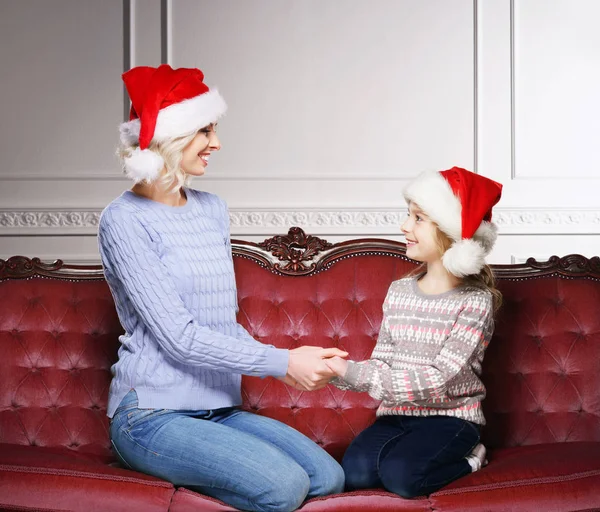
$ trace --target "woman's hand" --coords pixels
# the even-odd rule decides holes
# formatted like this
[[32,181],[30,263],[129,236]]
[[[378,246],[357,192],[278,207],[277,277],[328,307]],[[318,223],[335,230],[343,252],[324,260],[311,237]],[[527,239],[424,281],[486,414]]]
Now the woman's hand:
[[308,346],[304,346],[289,351],[289,356],[288,371],[286,377],[280,380],[289,383],[288,377],[293,380],[297,384],[291,384],[294,388],[312,391],[321,388],[328,384],[329,380],[336,375],[325,362],[330,358],[336,358],[343,361],[342,357],[347,357],[348,353],[336,348],[325,348]]
[[279,380],[291,387],[302,390],[306,389],[302,388],[289,374],[282,377],[275,377]]
[[336,356],[326,360],[325,362],[330,369],[335,375],[343,378],[346,374],[348,363],[345,359]]

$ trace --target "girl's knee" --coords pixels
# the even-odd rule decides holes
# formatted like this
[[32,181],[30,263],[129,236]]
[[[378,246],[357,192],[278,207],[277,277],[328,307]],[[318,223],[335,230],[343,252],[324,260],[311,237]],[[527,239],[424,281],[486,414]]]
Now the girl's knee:
[[372,488],[376,486],[378,477],[375,473],[374,475],[368,460],[365,457],[354,456],[350,457],[344,457],[342,465],[345,481],[345,486],[347,490],[355,490]]
[[425,477],[421,474],[417,474],[409,464],[404,464],[396,460],[391,464],[386,464],[385,458],[381,464],[379,470],[379,476],[385,489],[398,495],[404,498],[412,498],[423,495],[422,486]]

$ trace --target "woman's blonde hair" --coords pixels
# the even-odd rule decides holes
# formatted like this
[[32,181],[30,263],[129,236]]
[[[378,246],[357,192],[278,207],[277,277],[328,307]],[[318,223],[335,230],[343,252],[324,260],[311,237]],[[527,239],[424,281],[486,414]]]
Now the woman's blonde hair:
[[[184,186],[190,185],[191,177],[182,170],[180,165],[184,148],[192,141],[198,132],[196,131],[189,134],[159,142],[154,141],[150,143],[148,149],[160,155],[164,161],[166,172],[158,179],[171,191],[176,192]],[[123,164],[125,159],[131,156],[134,150],[139,147],[139,143],[130,144],[122,142],[117,150],[117,155]]]
[[[497,289],[495,277],[491,268],[486,264],[478,274],[470,275],[460,279],[463,284],[481,288],[489,291],[492,295],[494,314],[500,309],[502,302],[502,293]],[[435,242],[440,252],[441,257],[452,245],[454,241],[435,224]],[[410,272],[407,276],[423,275],[426,271],[426,264],[418,266],[418,268]]]

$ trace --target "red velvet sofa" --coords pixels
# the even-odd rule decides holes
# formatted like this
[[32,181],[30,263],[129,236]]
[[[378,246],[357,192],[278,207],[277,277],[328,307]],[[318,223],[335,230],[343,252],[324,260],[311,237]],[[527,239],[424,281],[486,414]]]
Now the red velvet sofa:
[[[427,497],[406,500],[380,490],[350,493],[306,501],[301,511],[544,511],[600,510],[600,258],[573,256],[547,261],[495,267],[505,299],[485,361],[483,378],[489,392],[484,404],[488,422],[483,437],[489,449],[489,466]],[[48,264],[22,257],[0,261],[0,508],[4,510],[160,512],[233,510],[222,503],[158,479],[118,467],[111,452],[105,412],[111,365],[115,362],[121,328],[100,267]],[[306,344],[343,347],[357,360],[367,358],[375,342],[381,318],[381,307],[388,285],[414,267],[401,243],[379,240],[356,240],[332,245],[293,227],[286,236],[274,237],[260,244],[233,241],[239,296],[239,319],[257,339],[285,348]],[[341,391],[331,386],[312,394],[289,388],[274,379],[243,378],[244,408],[286,422],[309,436],[339,459],[354,436],[373,421],[377,402],[363,394]]]

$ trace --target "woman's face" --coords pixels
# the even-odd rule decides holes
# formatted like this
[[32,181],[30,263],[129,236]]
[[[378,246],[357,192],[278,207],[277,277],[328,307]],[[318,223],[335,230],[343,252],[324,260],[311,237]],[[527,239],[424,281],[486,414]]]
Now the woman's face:
[[184,149],[182,153],[182,158],[180,166],[185,173],[192,176],[200,176],[204,174],[208,163],[211,152],[220,150],[221,146],[215,130],[215,125],[211,124],[201,129]]

